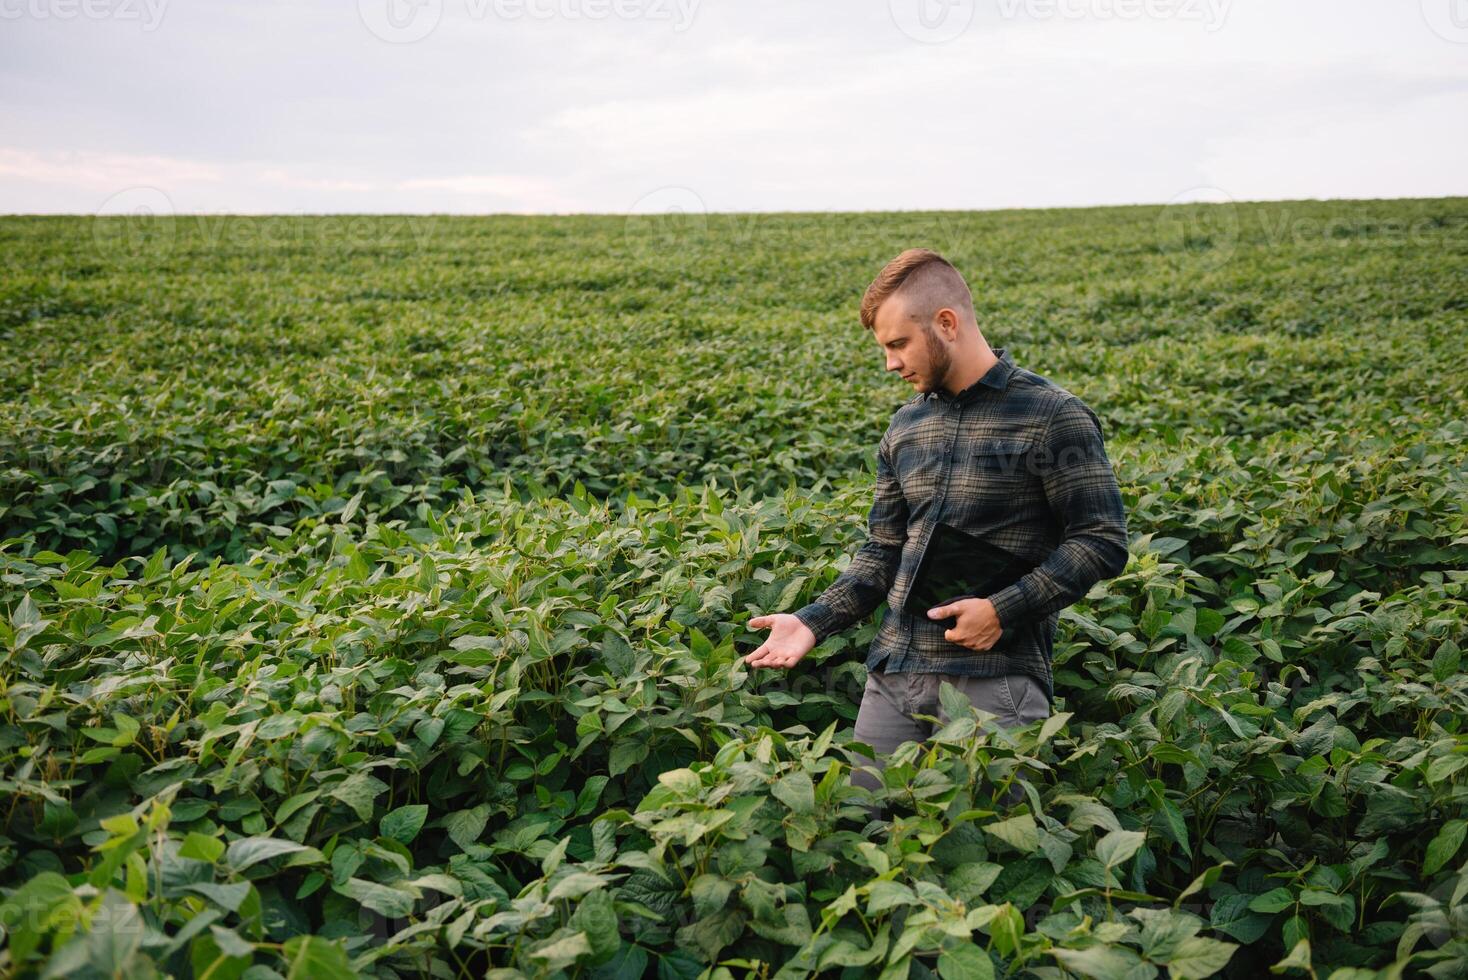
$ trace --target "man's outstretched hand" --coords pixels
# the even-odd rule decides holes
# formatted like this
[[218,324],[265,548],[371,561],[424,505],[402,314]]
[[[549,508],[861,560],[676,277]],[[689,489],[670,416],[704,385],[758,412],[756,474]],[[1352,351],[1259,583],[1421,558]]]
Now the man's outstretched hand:
[[789,668],[799,662],[816,644],[815,634],[793,614],[771,614],[751,618],[746,625],[753,629],[771,628],[771,632],[761,646],[743,658],[746,664],[753,667],[776,667]]

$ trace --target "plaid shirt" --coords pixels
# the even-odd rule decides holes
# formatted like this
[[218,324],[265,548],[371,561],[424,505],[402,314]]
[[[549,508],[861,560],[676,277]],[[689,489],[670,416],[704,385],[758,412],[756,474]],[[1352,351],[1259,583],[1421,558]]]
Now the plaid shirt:
[[[1128,536],[1120,491],[1105,450],[1099,419],[1078,397],[1041,376],[1017,366],[1002,347],[997,362],[981,379],[955,396],[942,389],[916,394],[895,412],[877,450],[877,479],[867,541],[853,556],[847,569],[814,601],[794,613],[821,640],[868,617],[885,598],[888,608],[868,653],[866,665],[892,672],[936,672],[980,676],[1026,673],[1040,680],[1052,701],[1054,693],[1050,661],[1059,610],[1085,595],[1094,583],[1121,573],[1128,560]],[[975,651],[944,638],[945,623],[903,612],[912,576],[934,526],[940,520],[1039,564],[1015,583],[989,596],[1004,631],[992,650]]]

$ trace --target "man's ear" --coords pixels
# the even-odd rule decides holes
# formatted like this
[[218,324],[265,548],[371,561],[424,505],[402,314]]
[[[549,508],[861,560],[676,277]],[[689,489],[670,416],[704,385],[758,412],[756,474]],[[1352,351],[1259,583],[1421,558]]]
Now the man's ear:
[[945,307],[938,310],[935,316],[935,325],[949,343],[956,340],[960,322],[954,310]]

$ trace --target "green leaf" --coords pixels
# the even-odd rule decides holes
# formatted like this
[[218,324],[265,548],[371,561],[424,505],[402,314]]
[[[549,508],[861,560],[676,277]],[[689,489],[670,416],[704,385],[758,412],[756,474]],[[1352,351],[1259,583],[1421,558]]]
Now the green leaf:
[[465,635],[454,638],[450,644],[453,652],[444,654],[445,659],[462,666],[477,667],[494,663],[500,660],[503,655],[503,641],[498,636],[479,636]]
[[237,871],[242,871],[258,863],[276,858],[309,850],[306,846],[287,840],[264,837],[252,837],[236,840],[228,845],[226,855],[227,863]]
[[247,963],[254,954],[255,950],[254,944],[241,937],[237,932],[232,929],[214,924],[209,925],[211,936],[221,953],[228,957],[240,959]]
[[1291,969],[1310,971],[1312,966],[1311,948],[1309,940],[1305,938],[1300,938],[1293,945],[1289,954],[1284,958],[1269,967],[1271,973],[1283,973]]
[[940,704],[945,715],[950,719],[956,719],[970,716],[974,709],[973,701],[948,680],[942,680],[939,687]]
[[788,774],[776,782],[772,788],[771,793],[774,797],[784,803],[797,814],[810,814],[815,812],[814,786],[809,774],[803,771],[796,771]]
[[1251,912],[1248,907],[1253,895],[1234,893],[1220,897],[1214,904],[1210,913],[1210,926],[1215,930],[1247,944],[1257,942],[1269,929],[1272,919],[1269,915]]
[[132,744],[136,739],[140,730],[140,723],[129,716],[120,712],[113,712],[112,717],[113,722],[116,727],[118,734],[113,740],[112,744],[117,747],[125,747]]
[[1315,907],[1352,904],[1352,899],[1348,896],[1338,894],[1318,888],[1306,887],[1300,892],[1299,901],[1301,905]]
[[591,873],[580,871],[572,871],[557,880],[547,896],[547,900],[575,899],[606,886],[608,882],[599,876]]
[[868,915],[874,915],[901,905],[915,905],[921,903],[910,887],[898,882],[878,879],[869,886]]
[[411,844],[424,825],[428,814],[428,806],[424,804],[412,804],[399,807],[387,813],[382,817],[379,825],[381,834],[386,837],[404,844]]
[[614,744],[610,754],[608,774],[613,777],[620,775],[640,763],[647,757],[648,747],[644,742],[622,739]]
[[1171,839],[1181,847],[1185,854],[1191,857],[1192,852],[1185,821],[1178,807],[1171,801],[1159,795],[1154,795],[1153,808],[1162,819],[1160,827]]
[[701,874],[694,878],[688,887],[694,902],[695,911],[700,917],[709,915],[724,908],[734,886],[728,879],[712,874]]
[[1428,845],[1422,868],[1423,874],[1430,875],[1441,869],[1456,855],[1464,840],[1465,834],[1468,830],[1468,820],[1454,819],[1446,822]]
[[365,772],[357,772],[329,789],[329,795],[345,803],[364,821],[370,820],[374,810],[374,800],[388,789],[387,784]]
[[1157,723],[1164,727],[1170,725],[1173,720],[1185,707],[1187,703],[1187,696],[1185,691],[1175,689],[1170,691],[1159,700],[1156,710]]
[[0,903],[0,923],[4,924],[12,964],[20,964],[25,962],[47,934],[49,921],[53,912],[62,905],[78,905],[71,884],[61,875],[51,871],[42,871]]
[[1428,782],[1434,784],[1445,780],[1468,764],[1468,756],[1457,754],[1440,756],[1432,759],[1427,769],[1426,777]]
[[1039,838],[1038,829],[1033,816],[1026,813],[1012,818],[985,825],[981,829],[1023,853],[1031,853],[1039,848]]
[[533,959],[543,961],[547,970],[560,970],[575,963],[583,956],[588,956],[593,952],[589,939],[584,932],[561,930],[549,939],[529,949],[529,956]]
[[1203,873],[1195,878],[1177,897],[1174,901],[1174,908],[1179,907],[1185,899],[1215,884],[1219,879],[1225,867],[1232,866],[1233,862],[1226,861],[1209,868]]
[[443,818],[443,825],[450,838],[463,850],[467,851],[479,838],[487,825],[490,809],[487,804],[482,804],[471,809],[456,811]]
[[345,524],[349,523],[356,514],[363,500],[366,491],[365,489],[357,492],[347,503],[341,512],[339,517],[340,523]]
[[434,717],[421,720],[414,726],[413,733],[428,747],[434,747],[447,725],[443,718]]
[[890,859],[880,846],[870,841],[863,841],[856,844],[857,851],[861,854],[864,861],[879,875],[883,875],[890,869]]
[[1266,914],[1272,914],[1294,906],[1296,900],[1292,892],[1281,886],[1256,896],[1247,904],[1250,911]]
[[[617,916],[610,891],[600,890],[587,893],[580,899],[569,923],[571,927],[585,933],[592,952],[589,963],[595,965],[609,962],[618,951],[621,945]],[[614,969],[611,977],[620,976]]]
[[366,908],[388,918],[403,918],[411,913],[417,896],[411,891],[358,878],[351,878],[342,883],[333,885],[333,890],[353,899]]
[[11,623],[15,630],[19,631],[25,627],[34,626],[40,623],[41,619],[38,609],[28,592],[23,595],[20,602],[13,609],[10,617]]
[[697,949],[709,960],[716,958],[723,949],[738,938],[743,933],[747,916],[742,910],[727,908],[679,929],[675,935],[677,943],[685,949]]
[[980,898],[1002,873],[1003,867],[995,862],[965,862],[947,875],[946,885],[952,894],[971,905],[977,905]]
[[945,980],[994,980],[995,975],[992,961],[986,953],[976,945],[961,945],[942,951],[937,962],[938,974]]
[[1097,858],[1110,870],[1118,867],[1133,856],[1144,845],[1146,838],[1145,832],[1118,830],[1109,833],[1098,841],[1096,847]]
[[1225,616],[1216,610],[1208,607],[1200,607],[1196,609],[1195,630],[1195,635],[1202,639],[1208,639],[1216,635],[1226,622]]
[[283,825],[297,812],[317,798],[320,794],[320,790],[311,790],[306,792],[293,795],[287,799],[276,808],[274,818],[277,825]]
[[299,935],[286,940],[283,949],[287,980],[357,980],[357,976],[342,946],[337,942],[311,935]]
[[[647,974],[649,959],[647,952],[644,948],[629,942],[622,942],[616,949],[611,959],[600,965],[599,969],[593,974],[595,980],[642,980]],[[579,907],[574,916],[572,925],[586,932],[595,956],[596,949],[596,936],[576,919],[581,911]],[[663,977],[668,975],[661,971],[661,961],[658,977]],[[699,971],[695,970],[693,976],[697,976]]]
[[230,912],[237,912],[248,897],[253,886],[247,882],[228,884],[221,884],[209,882],[197,882],[183,886],[185,890],[201,895]]
[[225,852],[225,843],[219,839],[191,831],[185,838],[179,850],[179,856],[212,863],[216,863]]
[[1461,652],[1456,643],[1449,639],[1444,641],[1436,650],[1431,663],[1431,669],[1435,680],[1442,683],[1457,673],[1461,662]]
[[686,768],[664,772],[658,775],[658,781],[682,797],[693,797],[699,795],[702,785],[698,774]]
[[1185,980],[1203,980],[1224,969],[1238,945],[1204,937],[1195,936],[1182,941],[1167,961],[1170,977]]
[[1143,964],[1138,955],[1127,948],[1098,945],[1083,949],[1070,949],[1055,947],[1051,951],[1055,958],[1067,969],[1096,980],[1133,980],[1136,970]]

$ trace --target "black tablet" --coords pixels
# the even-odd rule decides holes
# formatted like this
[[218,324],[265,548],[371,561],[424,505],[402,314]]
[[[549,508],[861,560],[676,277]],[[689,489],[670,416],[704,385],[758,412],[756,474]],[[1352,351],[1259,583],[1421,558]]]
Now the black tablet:
[[[940,521],[934,528],[915,571],[912,584],[903,605],[905,611],[926,621],[928,609],[962,598],[986,597],[1010,585],[1032,569],[1034,565],[1009,551]],[[957,620],[951,616],[939,621],[951,629]]]

